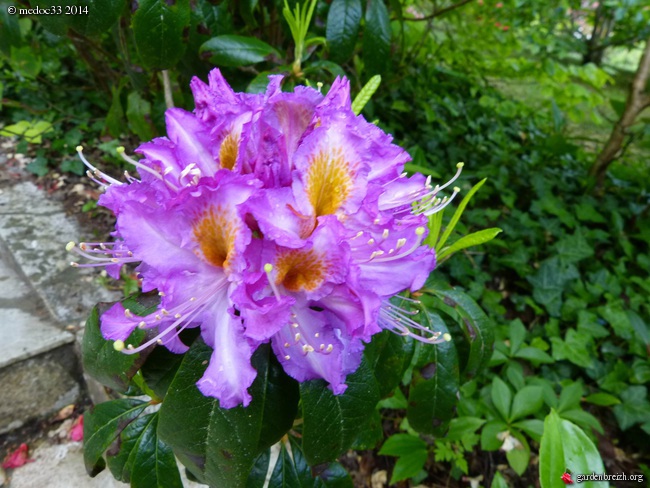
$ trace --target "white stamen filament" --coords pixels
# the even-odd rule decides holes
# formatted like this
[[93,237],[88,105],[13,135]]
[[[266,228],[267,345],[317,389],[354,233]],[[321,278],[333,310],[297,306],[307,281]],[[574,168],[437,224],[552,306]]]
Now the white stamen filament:
[[422,240],[422,236],[424,235],[425,231],[424,227],[416,227],[415,233],[417,237],[416,241],[412,247],[403,253],[398,255],[394,255],[376,259],[375,252],[371,255],[371,257],[368,262],[372,261],[376,263],[382,263],[404,258],[409,255],[416,251],[420,247]]
[[[101,172],[88,161],[83,154],[83,147],[80,145],[75,148],[81,160],[85,166],[89,168],[93,176],[98,176],[102,178],[110,184],[122,185],[123,183]],[[105,186],[105,183],[98,181],[91,177],[95,181],[99,183],[100,185]]]
[[264,266],[264,270],[267,276],[268,281],[275,296],[278,302],[282,301],[281,300],[281,296],[279,291],[272,276],[273,266],[271,263],[266,263]]

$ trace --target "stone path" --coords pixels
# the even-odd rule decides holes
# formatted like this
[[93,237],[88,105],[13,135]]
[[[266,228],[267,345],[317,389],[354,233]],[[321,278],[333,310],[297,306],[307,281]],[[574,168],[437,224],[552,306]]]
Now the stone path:
[[[69,267],[71,256],[64,250],[67,242],[88,239],[74,217],[66,216],[62,205],[47,198],[33,183],[24,180],[13,184],[5,182],[0,187],[0,435],[13,430],[32,420],[46,418],[65,406],[79,401],[85,390],[75,334],[82,327],[90,310],[98,301],[113,301],[120,297],[97,284],[98,270]],[[115,481],[107,471],[92,479],[87,476],[83,465],[81,443],[59,441],[53,443],[46,440],[29,455],[36,461],[6,473],[0,471],[0,487],[5,488],[32,488],[36,487],[61,488],[105,488],[127,486]],[[8,171],[6,150],[9,144],[4,143],[0,152],[0,172]],[[185,487],[202,486],[185,480]]]

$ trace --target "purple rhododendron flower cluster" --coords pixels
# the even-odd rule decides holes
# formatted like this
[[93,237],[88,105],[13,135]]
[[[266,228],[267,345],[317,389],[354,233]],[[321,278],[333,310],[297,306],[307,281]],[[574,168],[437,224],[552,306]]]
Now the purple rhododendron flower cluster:
[[[93,261],[82,266],[106,265],[112,277],[118,277],[122,263],[137,263],[143,291],[158,290],[161,299],[157,312],[141,318],[118,303],[101,316],[101,330],[123,353],[134,354],[158,342],[177,354],[189,349],[177,336],[187,327],[200,327],[202,339],[214,350],[206,370],[197,385],[204,395],[217,398],[224,409],[251,402],[248,390],[257,374],[250,361],[258,345],[269,342],[286,372],[298,381],[324,378],[335,395],[346,391],[345,377],[359,366],[364,344],[384,328],[431,343],[444,339],[412,320],[410,312],[389,300],[402,291],[420,289],[436,264],[435,252],[423,243],[428,217],[452,200],[436,196],[443,187],[434,187],[421,174],[408,177],[402,171],[409,157],[385,132],[352,112],[348,80],[337,79],[326,96],[309,87],[297,87],[293,93],[281,92],[281,77],[272,75],[265,94],[234,93],[216,68],[210,73],[208,86],[196,78],[191,81],[196,107],[194,114],[174,107],[166,112],[167,136],[142,144],[136,151],[143,159],[125,158],[137,167],[141,179],[127,175],[124,183],[100,172],[78,151],[92,178],[107,189],[98,202],[113,211],[117,219],[114,242],[71,244],[69,248]],[[123,344],[136,328],[151,329],[150,339],[137,347]]]

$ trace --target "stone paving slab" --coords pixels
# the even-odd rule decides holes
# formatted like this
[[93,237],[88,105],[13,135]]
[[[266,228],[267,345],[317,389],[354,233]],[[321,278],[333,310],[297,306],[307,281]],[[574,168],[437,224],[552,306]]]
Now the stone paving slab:
[[[84,237],[75,218],[67,216],[61,204],[48,198],[32,182],[24,181],[12,185],[3,183],[0,195],[0,434],[13,430],[33,419],[43,418],[68,404],[77,402],[81,395],[83,381],[79,359],[74,345],[75,335],[65,329],[69,326],[74,329],[83,324],[91,308],[99,301],[114,301],[117,295],[101,287],[95,281],[98,273],[97,269],[78,269],[69,266],[70,257],[65,249],[66,243]],[[2,168],[4,155],[0,154],[0,172]]]
[[11,257],[6,249],[0,246],[0,338],[0,368],[42,353],[65,344],[71,343],[74,339],[73,334],[61,330],[52,324],[47,311],[36,294],[10,265]]
[[96,269],[71,268],[69,264],[72,259],[65,247],[69,241],[79,241],[87,238],[80,229],[75,219],[66,215],[62,206],[47,199],[39,189],[31,182],[22,182],[13,186],[3,188],[0,197],[0,240],[3,241],[19,268],[46,304],[56,321],[64,325],[77,325],[86,318],[89,311],[98,301],[112,301],[116,299],[116,294],[98,286],[92,286],[98,274]]
[[[90,478],[86,473],[84,468],[82,447],[80,442],[71,442],[66,444],[54,445],[43,445],[36,449],[31,456],[35,461],[13,471],[7,488],[34,488],[38,487],[57,488],[123,488],[129,485],[114,480],[108,468],[94,478]],[[198,488],[207,486],[187,480],[184,474],[184,468],[180,468],[184,488]]]

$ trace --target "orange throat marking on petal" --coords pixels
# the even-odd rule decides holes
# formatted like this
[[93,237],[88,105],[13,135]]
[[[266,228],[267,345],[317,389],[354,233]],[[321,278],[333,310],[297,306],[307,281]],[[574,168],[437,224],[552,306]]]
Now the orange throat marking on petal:
[[346,161],[341,148],[334,148],[327,150],[322,150],[310,159],[306,179],[306,191],[316,217],[333,214],[339,210],[350,194],[353,183],[353,174],[350,163]]
[[205,260],[216,267],[228,268],[229,260],[234,249],[234,242],[237,230],[237,225],[228,217],[232,217],[219,206],[212,206],[201,214],[193,226],[193,231],[194,237],[199,245],[200,251],[199,255],[202,254]]
[[312,291],[319,287],[324,279],[327,268],[327,262],[324,255],[316,252],[312,249],[307,251],[301,250],[289,250],[284,252],[279,255],[276,261],[275,266],[277,270],[276,280],[276,284],[284,286],[287,290],[296,292],[301,290]]
[[219,154],[220,167],[231,170],[234,168],[238,154],[238,148],[240,140],[240,135],[234,131],[231,131],[224,139],[221,144]]

